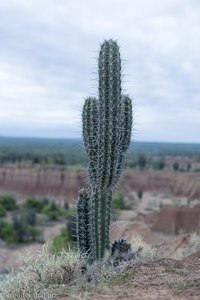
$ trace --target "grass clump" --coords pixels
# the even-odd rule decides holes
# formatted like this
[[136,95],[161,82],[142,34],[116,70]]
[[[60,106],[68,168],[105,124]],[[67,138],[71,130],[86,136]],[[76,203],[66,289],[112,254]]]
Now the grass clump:
[[44,295],[52,295],[56,296],[56,290],[64,284],[68,284],[73,282],[76,279],[81,276],[81,265],[83,262],[83,258],[81,258],[79,253],[70,250],[68,251],[63,250],[58,254],[52,254],[50,250],[49,245],[45,245],[42,250],[35,255],[28,254],[24,257],[22,266],[19,272],[10,274],[9,280],[4,280],[0,282],[0,299],[4,300],[23,299],[29,300],[38,299],[44,299]]
[[186,290],[190,288],[200,288],[200,279],[198,278],[199,279],[195,279],[187,281],[183,281],[175,283],[174,286],[178,291],[182,291]]
[[[0,281],[0,299],[4,300],[23,299],[27,300],[40,299],[48,299],[52,294],[51,298],[61,295],[73,296],[69,299],[75,299],[75,295],[82,297],[79,299],[83,299],[82,295],[88,293],[88,295],[93,291],[99,290],[103,291],[111,285],[121,281],[129,275],[129,270],[131,270],[130,276],[133,276],[134,270],[128,267],[137,264],[144,263],[147,261],[152,261],[155,257],[153,249],[138,237],[132,241],[133,251],[132,255],[129,260],[124,257],[116,263],[116,260],[114,260],[109,256],[102,261],[97,261],[91,264],[88,263],[85,255],[80,255],[80,253],[69,248],[67,250],[63,249],[55,253],[52,249],[52,244],[45,245],[41,251],[34,255],[28,254],[23,258],[23,265],[18,273],[11,273],[8,278]],[[123,240],[123,245],[126,245],[125,240]]]
[[160,258],[158,254],[157,249],[146,243],[145,243],[139,235],[137,235],[132,239],[131,244],[132,252],[135,253],[136,256],[139,260],[147,262],[154,261]]
[[67,251],[72,242],[69,232],[67,229],[68,228],[63,228],[62,230],[61,228],[60,234],[54,237],[52,243],[52,249],[53,253],[58,253],[63,250],[65,250]]
[[173,256],[173,258],[177,259],[181,259],[188,256],[193,254],[199,251],[200,251],[200,232],[197,232],[189,234],[189,241],[187,246],[178,248]]

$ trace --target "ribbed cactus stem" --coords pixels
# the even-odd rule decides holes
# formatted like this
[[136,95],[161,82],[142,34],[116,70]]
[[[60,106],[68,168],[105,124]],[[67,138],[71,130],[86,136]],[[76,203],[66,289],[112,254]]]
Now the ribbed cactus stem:
[[78,248],[80,252],[85,253],[89,253],[90,249],[90,240],[89,223],[90,225],[89,216],[89,200],[88,193],[86,189],[81,189],[79,192],[79,196],[77,202],[77,207],[76,224],[76,228],[77,232],[76,232]]
[[85,103],[83,109],[82,116],[83,130],[82,128],[83,135],[83,139],[85,147],[88,157],[90,179],[91,183],[96,182],[97,176],[97,167],[96,169],[97,161],[97,156],[96,152],[98,148],[98,139],[97,141],[98,133],[98,106],[96,98],[95,98],[90,97],[85,100]]
[[99,150],[98,172],[99,176],[99,180],[98,184],[102,187],[110,187],[115,175],[114,171],[117,157],[120,140],[120,135],[121,133],[118,126],[121,120],[120,116],[121,112],[121,107],[122,103],[121,98],[121,62],[118,44],[112,40],[104,42],[101,47],[98,64],[99,66],[99,141],[100,145]]
[[99,98],[86,98],[82,113],[83,131],[83,135],[84,143],[88,157],[89,165],[89,175],[88,190],[90,218],[88,219],[89,225],[90,244],[91,254],[93,259],[101,259],[105,254],[106,250],[110,247],[109,236],[112,192],[121,174],[124,162],[124,154],[129,145],[131,136],[132,120],[132,104],[129,97],[121,94],[121,61],[119,48],[116,42],[112,40],[107,40],[101,46],[98,63],[99,85]]
[[94,189],[91,194],[91,233],[91,240],[92,258],[95,259],[99,259],[103,257],[106,249],[109,249],[109,236],[110,216],[110,212],[112,196],[112,191],[108,189],[103,190],[99,188],[94,188]]

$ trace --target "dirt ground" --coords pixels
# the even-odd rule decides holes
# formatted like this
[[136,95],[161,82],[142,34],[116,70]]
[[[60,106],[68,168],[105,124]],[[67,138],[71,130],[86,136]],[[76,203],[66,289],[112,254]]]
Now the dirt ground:
[[[121,190],[125,196],[130,199],[131,209],[122,211],[118,221],[111,225],[111,241],[122,237],[126,238],[130,241],[135,235],[140,235],[144,241],[161,249],[163,259],[153,263],[140,264],[130,265],[123,275],[114,280],[111,280],[101,286],[97,286],[89,290],[84,289],[74,292],[65,293],[63,297],[59,297],[55,300],[63,300],[67,299],[78,300],[128,299],[143,300],[200,300],[200,252],[181,260],[177,260],[177,254],[187,252],[190,246],[190,235],[176,235],[159,233],[151,228],[155,218],[162,206],[175,204],[179,207],[186,206],[194,207],[193,203],[200,200],[200,195],[199,174],[195,174],[148,171],[144,172],[138,171],[134,173],[126,171],[122,179],[122,186]],[[82,186],[84,176],[78,172],[70,173],[66,172],[63,183],[60,182],[61,178],[59,170],[28,170],[14,170],[20,176],[11,176],[12,170],[6,170],[6,175],[0,179],[1,184],[1,188],[5,193],[11,186],[15,193],[19,193],[19,200],[22,196],[34,194],[35,190],[40,191],[39,195],[47,194],[61,199],[65,195],[69,196],[68,200],[71,204],[75,202],[77,192],[77,188]],[[16,267],[20,266],[20,261],[19,256],[28,251],[33,253],[41,249],[42,244],[30,244],[11,249],[11,248],[0,247],[0,270],[5,268]],[[60,229],[66,224],[59,223],[46,227],[44,231],[44,240],[47,241],[60,232]],[[143,189],[143,197],[139,201],[136,191],[136,187]],[[45,179],[39,187],[37,179],[39,175]],[[35,181],[35,185],[33,180],[26,175],[31,173]],[[24,180],[27,178],[31,179],[28,181]]]
[[180,261],[172,259],[163,259],[157,262],[129,266],[122,276],[117,279],[111,281],[106,285],[94,288],[93,291],[87,292],[82,290],[72,295],[66,294],[61,297],[56,298],[56,300],[77,299],[99,300],[112,299],[110,300],[119,299],[150,300],[200,300],[200,253],[197,254]]

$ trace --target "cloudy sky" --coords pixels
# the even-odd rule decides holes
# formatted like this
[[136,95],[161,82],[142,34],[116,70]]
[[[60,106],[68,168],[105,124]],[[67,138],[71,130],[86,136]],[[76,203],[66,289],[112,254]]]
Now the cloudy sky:
[[0,135],[7,136],[69,137],[81,137],[81,127],[80,118],[82,105],[85,97],[97,94],[96,68],[99,45],[104,39],[113,38],[119,41],[123,60],[124,79],[123,88],[133,98],[135,123],[133,133],[133,140],[144,141],[200,142],[200,0],[188,0],[68,0],[0,0]]

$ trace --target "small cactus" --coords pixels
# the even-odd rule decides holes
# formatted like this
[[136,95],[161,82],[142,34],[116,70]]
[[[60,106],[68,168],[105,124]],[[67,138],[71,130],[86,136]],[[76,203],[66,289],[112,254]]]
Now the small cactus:
[[131,245],[132,244],[128,243],[125,239],[119,239],[112,244],[111,249],[111,257],[112,257],[116,260],[128,260],[130,257],[132,252]]
[[[132,102],[128,95],[123,95],[121,85],[121,61],[119,47],[116,41],[111,39],[104,42],[101,46],[98,62],[99,86],[99,95],[98,99],[91,97],[87,98],[83,108],[82,117],[83,129],[82,129],[85,148],[88,156],[89,166],[88,168],[89,176],[87,191],[87,201],[79,198],[77,205],[77,234],[78,246],[81,251],[90,249],[92,260],[102,259],[110,246],[109,235],[111,208],[112,193],[114,188],[120,177],[124,164],[124,155],[130,143],[132,126]],[[87,209],[83,210],[83,202],[87,204]],[[87,217],[83,218],[85,210]],[[87,240],[83,241],[84,237]]]

